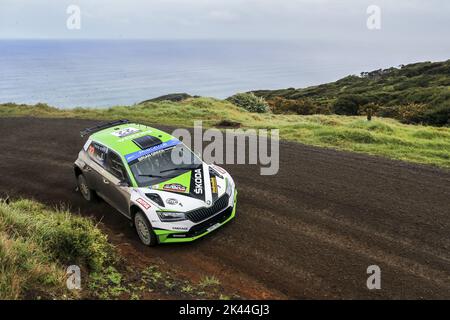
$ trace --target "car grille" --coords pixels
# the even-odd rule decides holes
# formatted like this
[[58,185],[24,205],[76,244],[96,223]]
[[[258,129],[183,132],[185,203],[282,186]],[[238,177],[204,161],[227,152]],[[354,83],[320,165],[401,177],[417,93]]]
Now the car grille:
[[202,208],[195,210],[186,213],[186,217],[190,220],[195,223],[205,220],[223,210],[227,207],[229,202],[229,198],[228,194],[225,194],[218,199],[216,201],[211,207],[207,208]]
[[192,227],[188,232],[184,233],[178,233],[171,234],[167,237],[169,238],[188,238],[197,236],[202,234],[206,232],[208,228],[218,223],[222,224],[223,223],[232,215],[233,209],[234,208],[230,207],[229,208],[225,210],[211,218],[207,220],[197,224]]

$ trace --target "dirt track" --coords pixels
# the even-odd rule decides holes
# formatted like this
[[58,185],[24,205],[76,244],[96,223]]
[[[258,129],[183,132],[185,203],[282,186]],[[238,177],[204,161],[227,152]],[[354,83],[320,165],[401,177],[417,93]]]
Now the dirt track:
[[[450,298],[450,172],[428,167],[284,142],[280,144],[280,170],[277,176],[260,176],[257,166],[225,166],[235,178],[239,191],[237,218],[227,226],[192,244],[170,245],[148,248],[141,246],[125,218],[102,202],[88,206],[75,191],[72,164],[84,141],[78,135],[79,130],[94,123],[93,121],[66,119],[0,118],[0,148],[2,155],[0,166],[0,195],[31,197],[49,204],[68,203],[75,212],[101,219],[112,240],[131,263],[143,265],[157,261],[181,274],[197,279],[206,274],[218,276],[223,284],[247,298]],[[366,268],[374,263],[382,269],[382,289],[369,291],[366,286]],[[164,130],[172,129],[160,126]]]

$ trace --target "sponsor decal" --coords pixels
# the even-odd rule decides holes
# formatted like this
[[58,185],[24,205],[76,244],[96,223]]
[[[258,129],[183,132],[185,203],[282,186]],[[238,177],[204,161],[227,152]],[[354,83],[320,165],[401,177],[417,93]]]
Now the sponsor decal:
[[166,203],[170,205],[176,205],[178,204],[178,200],[173,198],[170,198],[166,200]]
[[108,150],[107,148],[94,142],[88,147],[88,153],[91,158],[98,162],[102,164],[104,163],[106,154]]
[[171,183],[173,184],[166,184],[163,186],[163,190],[167,191],[180,192],[186,192],[186,187],[180,184],[176,183]]
[[204,194],[203,193],[203,183],[202,170],[201,168],[194,170],[194,187],[193,192],[198,195]]
[[188,228],[186,227],[172,227],[173,230],[188,230]]
[[142,162],[141,161],[146,159],[157,155],[165,151],[166,150],[160,150],[156,151],[152,153],[141,157],[137,159],[138,162]]
[[123,138],[124,137],[131,135],[140,131],[139,129],[133,128],[125,128],[120,130],[112,132],[111,134],[117,137]]
[[154,152],[162,150],[179,144],[181,142],[177,139],[173,139],[168,141],[144,150],[140,150],[136,152],[126,155],[125,158],[128,163],[135,161],[140,159],[141,160],[145,159],[145,155],[146,156],[153,154]]
[[150,208],[152,206],[144,200],[145,199],[139,198],[135,201],[138,203],[146,209],[146,210]]
[[218,193],[218,188],[217,181],[216,177],[211,177],[211,187],[212,193]]
[[203,166],[198,168],[191,171],[190,184],[189,193],[190,197],[191,197],[205,201],[205,186],[204,177]]

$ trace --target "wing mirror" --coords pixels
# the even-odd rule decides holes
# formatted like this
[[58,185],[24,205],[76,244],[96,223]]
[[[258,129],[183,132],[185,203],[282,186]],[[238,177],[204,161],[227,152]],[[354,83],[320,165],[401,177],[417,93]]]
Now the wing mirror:
[[119,183],[117,185],[120,187],[129,187],[129,183],[126,181],[119,181]]

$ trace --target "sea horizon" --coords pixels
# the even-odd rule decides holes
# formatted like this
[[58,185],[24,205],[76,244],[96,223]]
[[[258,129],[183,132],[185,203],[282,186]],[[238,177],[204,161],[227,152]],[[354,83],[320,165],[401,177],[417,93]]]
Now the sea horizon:
[[61,108],[80,107],[108,107],[116,105],[130,105],[165,94],[183,92],[193,95],[206,96],[222,99],[238,92],[264,89],[301,88],[334,81],[349,75],[416,62],[448,60],[449,45],[442,45],[439,50],[427,46],[399,45],[377,42],[306,40],[210,39],[0,39],[0,104],[6,102],[33,104],[41,102]]

